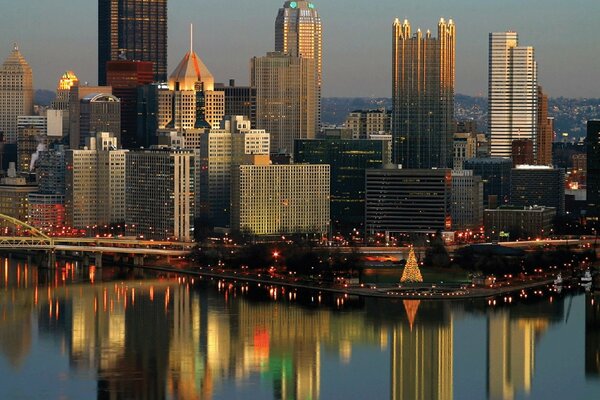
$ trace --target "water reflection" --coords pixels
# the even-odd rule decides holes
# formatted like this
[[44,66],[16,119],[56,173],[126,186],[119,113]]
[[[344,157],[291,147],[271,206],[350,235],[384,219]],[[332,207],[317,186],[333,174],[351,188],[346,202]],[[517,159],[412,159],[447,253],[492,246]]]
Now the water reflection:
[[[0,277],[0,352],[14,374],[40,359],[31,359],[31,353],[57,351],[67,359],[72,373],[67,380],[92,379],[97,383],[93,394],[78,387],[77,398],[118,399],[208,399],[234,397],[246,398],[313,399],[325,398],[324,390],[334,388],[345,398],[354,398],[352,388],[368,382],[371,370],[389,376],[389,387],[382,390],[392,399],[452,399],[455,393],[457,357],[486,354],[487,369],[472,371],[474,381],[487,381],[487,396],[491,399],[509,399],[530,395],[535,384],[537,346],[544,334],[567,322],[571,310],[562,299],[541,298],[501,307],[488,306],[487,302],[378,301],[285,290],[281,288],[251,287],[226,283],[204,282],[189,278],[145,276],[140,271],[98,270],[83,269],[74,264],[66,264],[56,271],[38,269],[25,262],[1,260]],[[590,295],[585,302],[585,370],[588,377],[600,377],[600,300]],[[467,315],[487,320],[487,348],[456,348],[456,328]],[[322,375],[328,368],[365,373],[365,382],[323,380]],[[389,353],[389,365],[371,365],[363,359],[355,360],[355,350],[367,348],[371,354]],[[18,391],[7,381],[0,386],[8,390],[8,398]]]

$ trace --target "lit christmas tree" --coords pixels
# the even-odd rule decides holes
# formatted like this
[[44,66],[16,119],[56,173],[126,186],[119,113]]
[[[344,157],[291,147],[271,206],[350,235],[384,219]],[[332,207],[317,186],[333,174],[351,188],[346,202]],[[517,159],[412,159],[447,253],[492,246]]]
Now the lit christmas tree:
[[405,266],[401,280],[401,283],[419,283],[424,282],[418,265],[413,247],[411,246],[408,259]]

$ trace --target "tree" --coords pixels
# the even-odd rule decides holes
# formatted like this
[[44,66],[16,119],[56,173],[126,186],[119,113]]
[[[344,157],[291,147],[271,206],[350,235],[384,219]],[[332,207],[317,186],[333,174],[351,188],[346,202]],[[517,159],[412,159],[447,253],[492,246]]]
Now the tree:
[[401,278],[401,283],[417,283],[424,282],[418,265],[413,247],[411,246],[408,259]]

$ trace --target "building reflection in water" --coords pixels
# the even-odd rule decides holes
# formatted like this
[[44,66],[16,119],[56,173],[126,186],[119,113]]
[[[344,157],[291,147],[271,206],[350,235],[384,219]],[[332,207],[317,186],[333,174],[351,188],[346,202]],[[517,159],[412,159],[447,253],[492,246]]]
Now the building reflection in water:
[[493,400],[510,400],[515,398],[518,393],[530,394],[535,370],[535,346],[552,322],[562,321],[564,301],[535,301],[527,304],[522,304],[517,308],[500,309],[488,313],[488,399]]
[[586,295],[586,315],[585,358],[585,366],[586,378],[600,379],[600,294]]
[[[11,265],[0,259],[0,351],[16,370],[32,347],[32,332],[37,324],[40,335],[53,340],[69,359],[73,370],[97,378],[97,400],[178,398],[183,400],[212,399],[233,382],[240,385],[255,379],[277,399],[318,399],[322,397],[321,371],[325,355],[337,357],[342,364],[351,362],[355,345],[364,345],[390,351],[390,397],[395,400],[430,399],[453,399],[455,318],[465,309],[463,303],[406,301],[355,300],[338,297],[329,298],[327,304],[319,306],[320,296],[274,288],[270,290],[219,284],[219,294],[210,287],[199,289],[189,278],[138,280],[131,276],[113,276],[107,268],[94,273],[68,265],[56,271],[40,271],[25,264]],[[488,394],[491,399],[512,399],[519,393],[529,393],[534,376],[536,342],[552,322],[563,320],[563,301],[539,301],[494,311],[486,310],[488,317]],[[586,371],[589,376],[600,376],[600,300],[589,297],[586,304]]]

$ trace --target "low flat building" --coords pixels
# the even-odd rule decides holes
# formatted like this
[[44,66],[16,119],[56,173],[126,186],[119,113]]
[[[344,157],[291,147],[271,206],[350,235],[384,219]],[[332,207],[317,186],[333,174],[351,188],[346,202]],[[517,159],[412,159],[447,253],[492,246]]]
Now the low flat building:
[[511,205],[522,207],[529,206],[538,206],[553,207],[560,216],[565,213],[565,173],[563,169],[557,169],[547,166],[525,165],[520,165],[513,169],[511,175]]
[[315,234],[324,235],[328,233],[330,221],[330,166],[297,164],[293,165],[256,165],[239,165],[232,170],[232,193],[231,228],[242,233],[261,236],[272,236],[286,234]]
[[527,207],[503,206],[495,209],[486,209],[484,212],[484,224],[486,236],[491,240],[500,240],[503,238],[507,240],[526,239],[531,238],[544,237],[550,234],[553,225],[553,220],[556,215],[556,209],[551,207]]
[[451,217],[451,197],[452,177],[450,169],[388,169],[367,169],[366,174],[366,213],[365,226],[367,236],[372,236],[378,233],[383,233],[387,235],[395,233],[433,233],[450,230],[452,226]]

